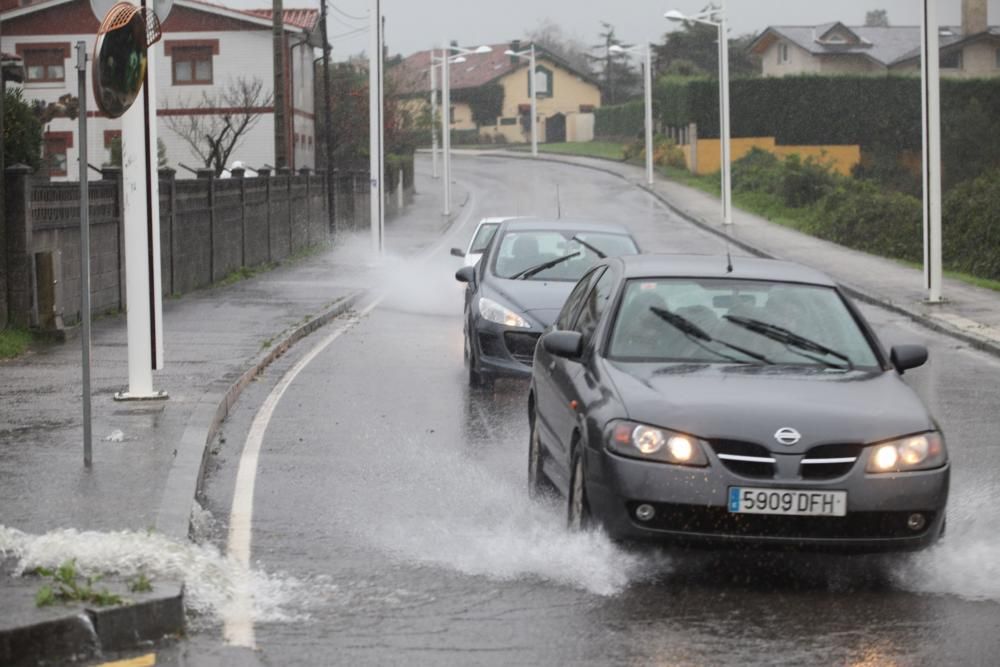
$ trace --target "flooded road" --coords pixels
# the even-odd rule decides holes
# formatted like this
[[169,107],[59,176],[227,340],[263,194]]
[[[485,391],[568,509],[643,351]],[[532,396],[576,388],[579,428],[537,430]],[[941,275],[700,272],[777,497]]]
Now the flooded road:
[[[252,537],[253,596],[268,601],[269,587],[282,591],[277,613],[254,607],[254,651],[224,645],[225,600],[197,611],[201,622],[188,640],[166,648],[157,664],[518,664],[994,664],[1000,638],[1000,515],[991,502],[998,492],[998,361],[877,307],[863,310],[886,343],[919,342],[929,346],[931,363],[905,376],[941,422],[954,463],[947,535],[940,545],[922,554],[875,557],[836,557],[622,548],[599,534],[568,534],[561,503],[529,501],[526,490],[527,436],[524,383],[498,382],[493,392],[470,392],[462,362],[462,289],[452,276],[459,263],[443,246],[429,258],[393,257],[387,271],[388,296],[305,367],[277,405],[262,442],[254,495]],[[464,245],[480,216],[555,212],[554,185],[559,182],[563,215],[618,220],[630,227],[645,251],[714,253],[724,249],[720,241],[681,222],[649,197],[614,177],[559,165],[456,158],[456,172],[472,191],[471,210],[449,245]],[[224,560],[237,465],[256,413],[285,373],[316,343],[304,340],[246,391],[225,427],[206,484],[205,548]]]

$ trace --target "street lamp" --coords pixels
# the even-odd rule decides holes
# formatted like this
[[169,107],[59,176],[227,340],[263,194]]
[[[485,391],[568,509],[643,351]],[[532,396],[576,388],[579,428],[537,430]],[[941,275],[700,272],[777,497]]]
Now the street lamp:
[[[645,109],[645,138],[646,172],[647,184],[652,185],[654,181],[653,158],[653,129],[652,106],[652,50],[651,45],[647,43],[645,49],[644,85]],[[629,53],[637,51],[640,47],[624,48],[619,45],[612,45],[609,49],[610,53],[619,54]]]
[[488,53],[492,51],[491,47],[484,45],[474,49],[467,49],[453,44],[442,48],[442,57],[432,56],[432,66],[434,61],[440,61],[442,69],[442,148],[443,156],[442,163],[443,169],[442,174],[444,202],[443,207],[443,215],[450,216],[451,188],[451,174],[450,151],[451,140],[450,125],[451,118],[450,107],[450,72],[449,65],[465,62],[465,55],[475,55]]
[[687,16],[676,10],[667,11],[664,16],[668,21],[679,22],[690,21],[713,26],[718,28],[720,104],[720,138],[722,170],[721,186],[722,190],[722,216],[723,224],[728,225],[732,224],[732,204],[729,99],[729,67],[727,29],[724,0],[720,0],[719,7],[711,6],[706,10],[694,16]]
[[536,67],[536,55],[534,43],[532,43],[530,49],[518,52],[508,49],[504,53],[509,56],[529,59],[530,74],[529,79],[530,110],[531,116],[531,134],[532,156],[537,158],[538,154],[537,112]]

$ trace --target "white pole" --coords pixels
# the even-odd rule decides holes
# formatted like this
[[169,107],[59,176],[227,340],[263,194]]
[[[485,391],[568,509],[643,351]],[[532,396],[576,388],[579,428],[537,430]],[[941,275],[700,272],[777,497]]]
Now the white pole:
[[451,137],[450,126],[450,70],[449,65],[450,49],[447,42],[442,54],[442,92],[443,96],[442,109],[442,147],[443,155],[442,159],[443,167],[443,216],[449,216],[451,212],[450,206],[451,202],[451,175],[450,152]]
[[652,57],[652,51],[651,44],[646,43],[646,59],[644,77],[645,109],[645,134],[646,156],[646,168],[647,184],[653,185],[654,181],[653,160],[653,127],[652,104],[652,77],[651,73]]
[[529,87],[530,91],[531,127],[532,155],[538,157],[537,99],[536,64],[536,54],[534,42],[530,49],[530,66]]
[[434,179],[439,178],[438,165],[438,140],[436,124],[437,108],[437,90],[435,56],[435,50],[432,49],[430,60],[430,82],[431,92],[430,96],[431,118],[432,146],[432,175]]
[[723,224],[728,225],[732,224],[731,158],[731,153],[729,89],[729,72],[728,39],[725,1],[720,2],[719,35],[720,87],[721,144],[722,174],[722,204]]
[[383,247],[382,233],[384,206],[384,190],[382,181],[384,176],[382,134],[382,74],[381,70],[382,56],[382,43],[381,0],[372,0],[370,11],[369,78],[369,101],[370,205],[370,221],[372,248],[376,259],[381,258]]
[[939,55],[939,44],[937,0],[923,0],[922,66],[923,144],[923,210],[924,232],[924,264],[925,286],[928,291],[928,301],[932,303],[942,302],[942,225],[941,146]]
[[[153,313],[153,370],[162,370],[164,366],[164,342],[163,333],[160,230],[159,163],[156,82],[156,46],[148,50],[147,73],[143,96],[145,104],[146,124],[147,168],[146,172],[148,196],[147,203],[149,256],[151,261],[150,270],[150,291]],[[147,5],[153,4],[147,0]]]

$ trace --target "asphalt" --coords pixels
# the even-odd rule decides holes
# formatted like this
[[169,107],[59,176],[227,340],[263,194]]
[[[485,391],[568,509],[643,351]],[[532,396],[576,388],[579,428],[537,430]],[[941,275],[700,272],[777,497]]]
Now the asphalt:
[[[22,537],[68,530],[101,532],[150,531],[176,541],[187,541],[206,449],[242,388],[294,341],[341,314],[372,287],[376,270],[367,260],[367,238],[342,239],[331,249],[237,284],[207,290],[165,303],[166,369],[155,374],[154,388],[168,392],[169,400],[145,403],[115,403],[111,397],[127,383],[126,331],[123,317],[100,319],[94,326],[94,467],[87,471],[82,464],[82,445],[79,344],[69,343],[40,348],[17,360],[0,363],[0,554],[7,551],[6,572],[18,569]],[[718,219],[718,199],[674,183],[658,181],[650,191],[688,220],[754,253],[799,261],[823,270],[860,296],[989,351],[1000,354],[1000,293],[946,279],[943,305],[925,304],[921,272],[892,261],[836,246],[736,210],[732,230],[724,230]],[[415,203],[386,230],[412,253],[438,239],[448,224],[439,213],[437,187],[424,172],[419,174]],[[37,644],[54,640],[37,627],[53,622],[54,612],[25,605],[25,580],[4,576],[0,581],[0,663],[15,662],[16,654],[3,652],[14,632],[30,630]],[[643,169],[626,164],[592,159],[548,156],[540,158],[605,171],[643,188]],[[77,629],[73,651],[101,652],[100,638]],[[160,599],[179,601],[183,592],[177,581],[153,582]],[[150,631],[154,635],[178,631],[177,614]],[[80,618],[81,609],[68,608],[65,617]],[[109,643],[103,647],[112,650],[125,646]],[[134,642],[150,639],[132,634]],[[498,157],[525,159],[506,153]]]

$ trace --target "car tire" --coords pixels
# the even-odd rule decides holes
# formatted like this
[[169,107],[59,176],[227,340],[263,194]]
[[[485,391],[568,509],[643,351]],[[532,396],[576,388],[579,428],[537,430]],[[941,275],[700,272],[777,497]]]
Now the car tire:
[[575,449],[572,458],[571,473],[567,499],[567,527],[572,532],[579,532],[589,529],[593,523],[586,491],[583,456],[581,451],[582,445]]
[[540,440],[536,423],[536,418],[533,414],[530,423],[528,466],[528,487],[529,497],[535,500],[555,496],[556,488],[542,470],[542,456]]
[[487,389],[491,387],[493,383],[491,377],[477,370],[477,358],[470,339],[467,335],[466,340],[466,355],[468,366],[468,378],[469,386],[474,389]]

